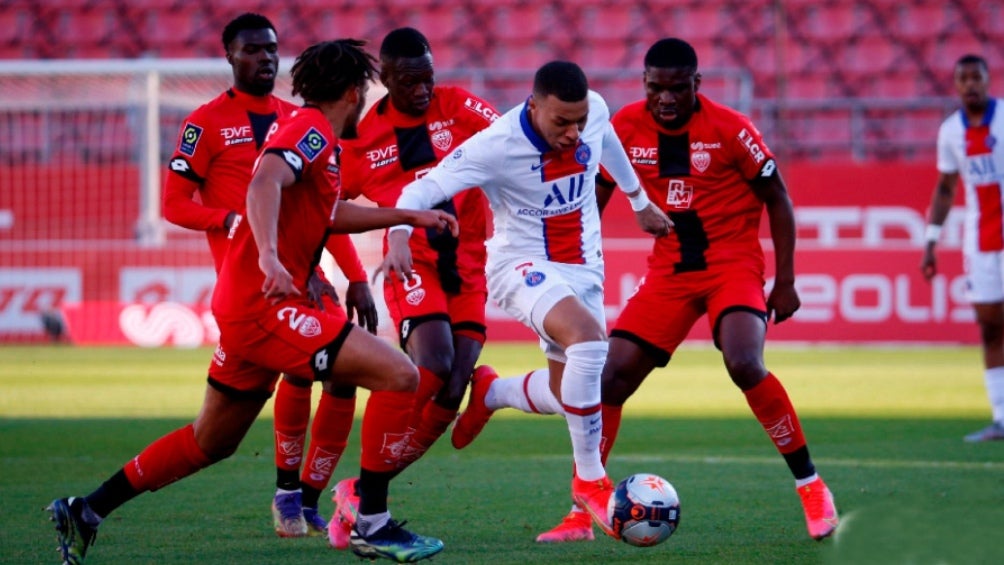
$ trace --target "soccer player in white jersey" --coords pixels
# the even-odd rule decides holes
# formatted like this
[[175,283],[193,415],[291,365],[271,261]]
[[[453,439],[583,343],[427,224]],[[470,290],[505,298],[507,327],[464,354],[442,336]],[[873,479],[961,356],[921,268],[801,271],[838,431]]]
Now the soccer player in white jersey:
[[[548,370],[538,371],[529,395],[497,386],[505,381],[489,370],[475,372],[469,405],[453,430],[453,445],[462,449],[480,432],[493,410],[507,405],[534,412],[532,402],[547,406],[546,413],[564,413],[571,437],[575,470],[571,486],[573,501],[588,510],[601,530],[613,536],[605,509],[613,488],[600,459],[600,377],[607,351],[603,291],[604,274],[598,209],[595,197],[595,177],[601,162],[627,195],[643,230],[658,237],[668,233],[672,222],[648,200],[609,121],[609,111],[601,95],[588,90],[587,78],[575,63],[554,60],[536,71],[531,97],[461,145],[428,174],[406,186],[396,206],[413,209],[428,209],[470,187],[479,187],[486,194],[494,215],[494,234],[487,244],[488,257],[486,269],[490,297],[509,313],[536,332],[548,360]],[[408,242],[411,229],[399,225],[389,235],[389,249],[381,268],[384,276],[410,277],[412,268]]]
[[977,55],[964,55],[955,63],[954,84],[963,106],[941,124],[937,140],[937,167],[939,174],[931,201],[921,269],[925,278],[931,279],[937,272],[934,248],[944,222],[952,206],[960,176],[965,190],[965,209],[963,247],[968,297],[974,308],[981,335],[986,386],[992,410],[992,424],[963,438],[970,442],[1004,440],[1004,220],[1002,216],[1004,173],[1004,107],[1001,100],[989,96],[989,73],[986,59]]

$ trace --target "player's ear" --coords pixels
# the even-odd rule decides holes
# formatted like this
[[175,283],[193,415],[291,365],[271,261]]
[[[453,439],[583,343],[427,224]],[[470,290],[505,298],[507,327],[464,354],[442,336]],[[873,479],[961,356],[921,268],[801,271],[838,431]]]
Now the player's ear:
[[695,93],[699,91],[700,86],[702,77],[701,73],[697,72],[699,73],[695,73],[694,78],[694,91]]
[[343,98],[349,106],[354,106],[359,103],[360,98],[363,96],[363,88],[360,86],[354,86],[354,87],[347,89]]

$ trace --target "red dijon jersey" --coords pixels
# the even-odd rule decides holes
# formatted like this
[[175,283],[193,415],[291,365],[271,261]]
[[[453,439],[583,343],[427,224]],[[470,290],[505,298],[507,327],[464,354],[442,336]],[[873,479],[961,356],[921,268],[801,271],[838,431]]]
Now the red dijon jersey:
[[247,187],[252,175],[252,165],[272,124],[298,107],[273,95],[253,96],[232,88],[192,112],[184,121],[168,168],[163,197],[163,214],[168,221],[183,227],[206,232],[217,273],[220,269],[229,241],[224,221],[229,212],[244,210]]
[[755,261],[760,271],[764,269],[764,257],[758,236],[763,204],[753,192],[749,181],[760,175],[769,176],[775,166],[772,154],[749,119],[740,113],[697,94],[698,103],[690,121],[679,130],[666,130],[657,125],[647,108],[644,100],[627,105],[614,115],[611,121],[650,199],[672,219],[674,226],[669,236],[656,239],[653,251],[648,260],[649,270],[674,273],[713,270],[735,265],[737,261]]
[[[275,122],[263,146],[261,155],[274,154],[282,158],[296,175],[296,182],[282,189],[278,223],[278,259],[293,278],[302,298],[307,296],[307,281],[319,261],[340,193],[340,179],[336,150],[337,141],[329,123],[320,110],[314,107],[304,107]],[[212,310],[218,321],[251,320],[270,307],[261,290],[265,278],[258,264],[259,255],[252,231],[246,219],[238,225],[223,263],[213,297]]]
[[[343,151],[341,155],[343,191],[346,198],[364,196],[382,207],[394,207],[405,185],[422,176],[461,143],[493,122],[500,115],[489,103],[461,88],[445,86],[435,86],[429,109],[424,116],[416,117],[403,114],[394,108],[388,97],[384,97],[371,108],[360,122],[358,139],[342,140]],[[467,281],[475,273],[484,278],[487,201],[480,190],[466,190],[439,207],[456,215],[461,227],[460,235],[456,240],[448,232],[440,233],[428,230],[416,230],[409,241],[414,261],[431,265],[438,271],[443,289],[452,293],[458,292],[461,280]],[[384,254],[388,250],[385,233]]]

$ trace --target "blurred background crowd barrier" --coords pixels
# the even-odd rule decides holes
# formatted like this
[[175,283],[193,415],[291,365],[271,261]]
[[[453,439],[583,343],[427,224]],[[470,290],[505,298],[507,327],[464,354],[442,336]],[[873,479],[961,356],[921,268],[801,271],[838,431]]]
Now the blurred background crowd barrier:
[[[412,25],[430,37],[439,83],[465,86],[505,110],[526,98],[535,68],[558,58],[577,61],[614,110],[641,97],[642,58],[649,45],[661,37],[680,36],[696,46],[704,79],[701,91],[750,115],[776,154],[795,201],[800,239],[797,266],[804,307],[791,323],[771,329],[772,337],[795,340],[976,342],[977,334],[962,293],[959,209],[952,212],[941,242],[942,275],[929,285],[917,274],[926,206],[935,180],[934,153],[937,125],[957,104],[951,80],[952,63],[964,53],[979,53],[989,60],[994,94],[1004,92],[1004,3],[974,0],[854,0],[638,1],[562,0],[467,2],[456,0],[301,1],[285,3],[227,0],[200,4],[175,0],[0,0],[0,343],[61,339],[81,343],[125,342],[148,346],[212,344],[216,328],[207,309],[215,277],[203,235],[168,225],[160,216],[159,201],[165,166],[184,116],[231,85],[219,35],[225,23],[243,11],[268,15],[278,29],[282,59],[277,95],[289,97],[288,70],[296,54],[317,40],[350,36],[368,40],[375,51],[387,30]],[[630,210],[620,202],[608,213],[608,312],[614,318],[642,272],[650,242],[631,230]],[[531,339],[531,335],[490,306],[489,339]],[[369,267],[379,263],[381,234],[364,234],[354,239]],[[709,337],[704,327],[695,329],[695,338]]]

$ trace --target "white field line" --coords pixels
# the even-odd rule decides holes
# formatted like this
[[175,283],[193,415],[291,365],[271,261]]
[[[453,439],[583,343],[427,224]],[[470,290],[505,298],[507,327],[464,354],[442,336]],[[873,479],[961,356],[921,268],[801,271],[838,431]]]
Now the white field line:
[[[850,458],[812,458],[816,466],[835,466],[892,469],[892,468],[915,469],[943,469],[1004,472],[1004,461],[984,462],[925,460],[866,459]],[[618,462],[635,463],[670,463],[740,465],[783,465],[783,459],[778,456],[767,457],[763,456],[742,457],[728,456],[672,455],[611,455],[610,460]],[[566,461],[570,459],[570,453],[566,455],[548,455],[530,456],[529,459],[553,461],[557,460]],[[480,458],[504,460],[513,458],[501,456],[485,456]]]

